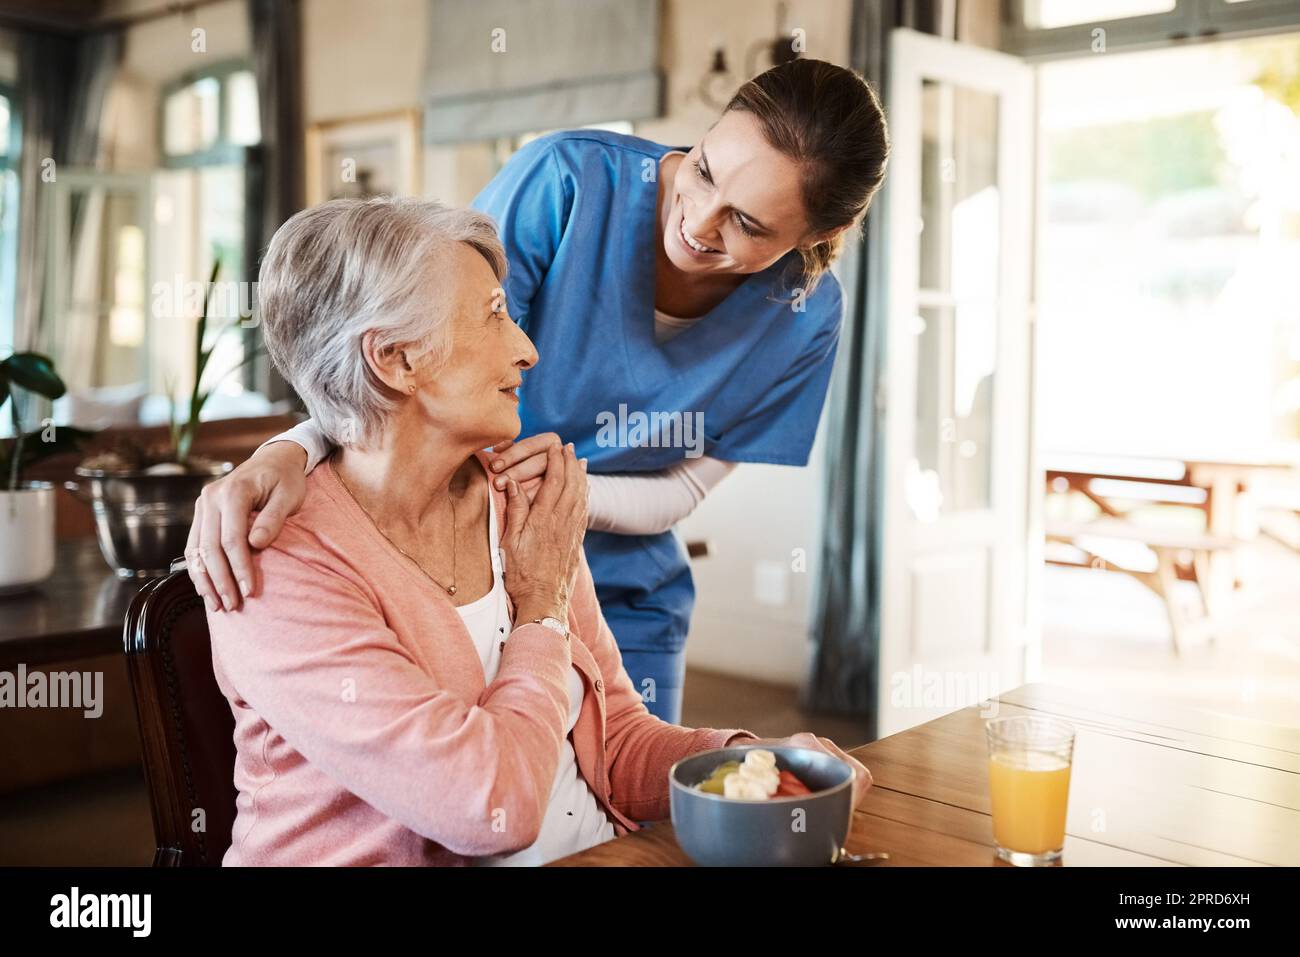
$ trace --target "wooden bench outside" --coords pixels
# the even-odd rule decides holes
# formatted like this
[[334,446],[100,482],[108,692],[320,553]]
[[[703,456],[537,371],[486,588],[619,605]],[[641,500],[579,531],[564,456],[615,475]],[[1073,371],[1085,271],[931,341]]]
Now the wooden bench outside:
[[[1230,553],[1242,544],[1239,540],[1222,536],[1141,526],[1124,520],[1107,518],[1088,522],[1048,522],[1045,529],[1047,542],[1068,545],[1078,556],[1060,557],[1048,554],[1045,560],[1050,564],[1072,567],[1087,567],[1127,574],[1151,589],[1163,602],[1169,619],[1175,655],[1180,654],[1192,638],[1203,633],[1212,641],[1215,616],[1222,611],[1208,586],[1210,562],[1212,555]],[[1141,544],[1153,555],[1153,567],[1141,567],[1135,563],[1102,554],[1104,550],[1088,540],[1104,540]],[[1198,617],[1187,615],[1175,599],[1176,583],[1187,579],[1197,585],[1205,615]]]

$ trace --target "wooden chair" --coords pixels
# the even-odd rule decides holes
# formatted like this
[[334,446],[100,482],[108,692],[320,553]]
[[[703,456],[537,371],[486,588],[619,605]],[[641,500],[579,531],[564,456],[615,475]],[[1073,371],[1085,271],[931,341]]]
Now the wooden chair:
[[233,740],[234,720],[228,702],[217,685],[212,666],[209,635],[204,606],[181,562],[173,563],[171,576],[147,584],[131,603],[125,622],[124,643],[141,740],[156,840],[154,866],[219,866],[229,845],[236,812],[236,789],[233,782],[235,751]]

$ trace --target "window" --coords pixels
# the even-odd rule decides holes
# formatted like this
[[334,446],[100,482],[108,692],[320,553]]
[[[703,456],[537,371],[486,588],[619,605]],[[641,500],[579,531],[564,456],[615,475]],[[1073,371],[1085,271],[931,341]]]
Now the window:
[[241,63],[230,63],[186,78],[167,87],[163,94],[160,126],[163,161],[168,167],[212,165],[238,160],[241,147],[260,143],[260,125],[256,84],[251,70]]
[[1004,0],[1005,35],[1004,46],[1011,52],[1030,58],[1087,56],[1123,48],[1164,45],[1171,41],[1290,30],[1300,26],[1300,4],[1293,0]]
[[1300,438],[1300,306],[1294,294],[1294,265],[1300,258],[1300,35],[1292,34],[1048,64],[1041,69],[1040,101],[1044,170],[1038,269],[1042,444],[1047,448],[1103,452],[1167,449],[1257,450]]
[[1023,0],[1022,15],[1024,26],[1033,29],[1050,29],[1074,25],[1116,20],[1137,16],[1170,12],[1176,9],[1176,0],[1090,0],[1086,3],[1081,3],[1076,0]]
[[[245,278],[244,247],[245,188],[251,147],[260,142],[260,120],[256,81],[246,63],[227,63],[199,74],[189,75],[165,89],[160,106],[159,141],[163,170],[155,177],[153,227],[156,235],[154,269],[164,285],[182,276],[187,282],[207,280],[215,255],[221,258],[221,295],[214,297],[208,332],[238,322],[240,307],[251,298],[243,293],[223,294]],[[184,317],[161,316],[155,309],[151,391],[189,391],[194,329],[189,309]],[[238,367],[255,341],[255,331],[227,331],[208,365],[213,376]],[[216,415],[224,405],[233,414],[256,411],[245,404],[252,381],[252,368],[244,367],[244,374],[224,377],[211,403]],[[173,301],[193,304],[193,296],[175,295]]]

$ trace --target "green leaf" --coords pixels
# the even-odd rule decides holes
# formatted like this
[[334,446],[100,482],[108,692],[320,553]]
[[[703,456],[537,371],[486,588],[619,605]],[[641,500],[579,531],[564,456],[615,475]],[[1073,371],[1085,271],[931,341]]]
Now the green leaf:
[[[43,429],[24,433],[21,443],[15,442],[8,451],[0,449],[0,470],[8,474],[10,488],[16,488],[18,477],[23,470],[46,458],[78,450],[97,433],[68,426],[56,426],[52,440],[45,441]],[[18,453],[17,459],[12,458],[16,448]]]
[[54,437],[49,441],[44,440],[44,430],[38,430],[27,433],[24,444],[24,466],[46,457],[80,449],[85,442],[97,434],[93,431],[88,431],[69,426],[54,426]]
[[6,371],[10,382],[48,399],[57,399],[65,394],[66,386],[55,371],[53,362],[49,357],[33,352],[13,353],[0,363]]
[[208,396],[201,393],[202,382],[207,365],[220,337],[220,330],[211,344],[205,344],[212,294],[221,269],[221,258],[219,250],[215,250],[213,263],[196,332],[194,375],[187,420],[173,431],[177,462],[186,462],[198,429],[200,411]]

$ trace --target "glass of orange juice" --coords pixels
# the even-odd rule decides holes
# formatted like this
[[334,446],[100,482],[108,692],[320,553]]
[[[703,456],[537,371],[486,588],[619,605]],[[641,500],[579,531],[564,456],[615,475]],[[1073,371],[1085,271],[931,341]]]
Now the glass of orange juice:
[[989,754],[992,823],[998,857],[1019,866],[1040,866],[1052,864],[1060,859],[1064,842],[1069,785],[1075,735],[1074,727],[1057,719],[1034,716],[1015,716],[990,720],[986,725]]

